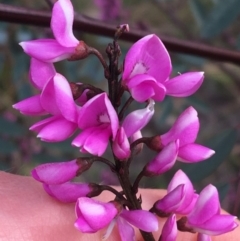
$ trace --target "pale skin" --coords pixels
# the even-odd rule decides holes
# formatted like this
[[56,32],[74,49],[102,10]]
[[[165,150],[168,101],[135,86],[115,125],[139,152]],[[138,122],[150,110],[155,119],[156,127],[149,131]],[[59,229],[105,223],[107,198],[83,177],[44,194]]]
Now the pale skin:
[[[83,234],[74,228],[75,215],[74,210],[74,204],[64,204],[55,200],[46,194],[41,185],[30,177],[26,177],[0,172],[0,241],[11,241],[15,240],[20,241],[78,241],[101,241],[104,233],[104,229],[94,234]],[[153,203],[164,195],[165,191],[163,190],[159,190],[141,189],[140,192],[143,198],[143,208],[149,209]],[[231,232],[223,235],[213,237],[212,240],[217,241],[239,241],[240,233],[240,227]],[[196,235],[192,234],[179,232],[177,241],[196,241]],[[96,199],[107,202],[115,198],[112,194],[106,191]],[[115,228],[107,241],[116,241],[120,240],[117,228]],[[159,218],[159,225],[162,227],[164,220]],[[137,231],[137,239],[138,241],[142,240],[141,236]],[[160,230],[154,234],[157,241],[158,239]]]

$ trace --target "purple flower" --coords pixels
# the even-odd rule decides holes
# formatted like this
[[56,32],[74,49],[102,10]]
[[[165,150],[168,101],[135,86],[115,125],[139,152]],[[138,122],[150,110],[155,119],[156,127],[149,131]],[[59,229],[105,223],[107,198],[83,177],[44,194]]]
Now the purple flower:
[[210,184],[202,190],[197,201],[195,206],[192,211],[187,217],[186,227],[190,228],[194,231],[205,234],[210,235],[219,235],[233,230],[238,226],[235,221],[236,217],[232,216],[233,215],[220,214],[220,206],[218,194],[216,187]]
[[123,209],[118,203],[114,202],[105,203],[88,198],[83,197],[78,199],[76,206],[76,213],[77,219],[75,223],[75,227],[79,230],[84,233],[91,233],[96,232],[104,227],[108,226],[107,232],[104,236],[104,239],[108,238],[112,230],[115,223],[117,224],[122,241],[128,240],[129,241],[135,240],[135,236],[134,231],[130,224],[131,224],[144,231],[149,232],[156,231],[158,228],[158,221],[156,217],[151,213],[147,211],[141,210],[136,210],[130,211]]
[[203,81],[203,72],[192,72],[180,75],[172,79],[169,78],[172,68],[170,57],[165,47],[161,41],[156,35],[152,34],[144,37],[138,41],[131,47],[126,56],[125,61],[123,75],[123,84],[130,92],[133,98],[139,102],[143,102],[150,98],[156,101],[162,101],[165,97],[165,95],[169,95],[177,97],[185,97],[194,93],[201,85]]
[[172,214],[167,220],[164,225],[162,231],[161,236],[159,240],[160,241],[176,241],[177,236],[177,232],[176,215],[174,214]]
[[73,7],[70,0],[58,0],[54,5],[52,11],[51,28],[53,32],[55,39],[44,39],[21,42],[20,44],[25,52],[32,57],[40,60],[46,62],[55,62],[64,59],[68,58],[75,53],[75,50],[80,42],[74,37],[72,30],[74,15]]
[[114,140],[116,136],[119,126],[118,116],[105,92],[94,97],[84,104],[81,109],[78,120],[78,127],[83,131],[73,140],[72,145],[79,147],[81,147],[81,152],[88,152],[94,155],[101,156],[105,151],[107,147],[110,136]]
[[178,156],[179,161],[190,163],[198,162],[206,159],[212,156],[215,152],[207,147],[194,143],[197,137],[199,129],[199,122],[196,110],[192,107],[189,107],[181,114],[172,127],[168,132],[160,136],[161,148],[162,149],[156,157],[152,161],[147,164],[146,169],[146,175],[158,175],[167,171],[174,165]]
[[168,186],[167,190],[167,194],[161,199],[154,204],[154,209],[157,213],[164,214],[168,215],[166,214],[174,213],[183,215],[187,214],[191,212],[197,200],[198,196],[195,192],[193,186],[191,182],[184,172],[180,170],[178,170],[173,177]]

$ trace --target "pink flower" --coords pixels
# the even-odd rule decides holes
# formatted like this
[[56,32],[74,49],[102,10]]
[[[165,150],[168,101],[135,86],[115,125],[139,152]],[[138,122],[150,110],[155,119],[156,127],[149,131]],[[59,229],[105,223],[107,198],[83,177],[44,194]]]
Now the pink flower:
[[77,121],[79,108],[77,106],[74,101],[69,83],[63,76],[57,73],[44,87],[42,92],[40,96],[40,101],[42,106],[46,112],[52,115],[52,116],[36,123],[29,129],[38,132],[38,136],[41,140],[51,142],[56,142],[64,140],[70,137],[74,133],[77,128]]
[[130,225],[131,224],[144,231],[149,232],[156,231],[158,228],[158,222],[156,217],[151,213],[147,211],[142,210],[138,210],[130,211],[123,209],[118,203],[114,202],[105,203],[88,198],[83,197],[78,199],[76,206],[76,213],[77,219],[75,223],[75,227],[79,230],[84,233],[91,233],[96,232],[101,229],[109,225],[106,233],[104,239],[108,238],[112,230],[115,223],[119,226],[118,227],[122,241],[126,240],[130,241],[134,240],[135,235],[134,230]]
[[77,106],[74,101],[69,83],[64,77],[56,72],[52,64],[53,63],[45,63],[36,59],[32,58],[31,61],[30,73],[29,75],[32,83],[36,87],[41,91],[41,94],[36,95],[16,103],[13,107],[18,110],[22,113],[28,115],[42,115],[51,114],[52,116],[38,122],[29,128],[31,130],[36,131],[41,139],[45,141],[54,142],[61,141],[66,139],[74,133],[77,128],[77,121],[79,108]]
[[115,139],[118,129],[119,125],[118,116],[105,92],[94,97],[84,104],[81,109],[78,120],[78,125],[82,132],[73,140],[72,145],[80,147],[82,152],[88,152],[94,155],[100,156],[104,153],[106,149],[108,144],[109,138]]
[[143,102],[150,98],[156,101],[161,101],[165,98],[165,94],[177,97],[185,97],[194,93],[201,85],[203,81],[203,72],[192,72],[181,75],[169,80],[169,78],[172,68],[170,57],[165,47],[161,41],[156,35],[152,34],[144,37],[138,41],[131,47],[126,56],[125,60],[123,76],[123,84],[130,92],[133,98],[139,102]]
[[199,122],[196,110],[192,107],[189,107],[181,114],[172,127],[168,132],[163,135],[159,136],[162,150],[151,162],[149,162],[146,167],[146,175],[158,175],[170,169],[174,165],[177,158],[178,157],[180,161],[189,163],[193,163],[201,161],[206,159],[212,156],[215,152],[207,147],[194,143],[197,137],[199,129]]
[[219,235],[233,230],[238,226],[235,221],[236,217],[232,216],[233,215],[220,214],[220,206],[218,194],[216,187],[210,184],[202,190],[197,201],[195,206],[192,211],[187,217],[186,227],[190,228],[197,232],[209,235]]
[[164,214],[168,215],[166,214],[174,213],[184,215],[190,213],[194,206],[197,200],[198,196],[194,191],[192,183],[183,171],[179,170],[175,174],[169,184],[167,190],[167,194],[161,199],[154,204],[154,209],[157,213]]
[[176,241],[177,236],[177,232],[176,215],[174,214],[172,214],[167,220],[164,225],[162,231],[161,236],[159,240],[160,241]]
[[26,53],[32,57],[40,60],[46,62],[55,62],[64,59],[68,58],[75,53],[75,50],[79,43],[79,42],[74,36],[72,30],[74,15],[73,7],[70,0],[58,0],[54,5],[52,11],[51,28],[53,32],[55,39],[44,39],[21,42],[20,44]]

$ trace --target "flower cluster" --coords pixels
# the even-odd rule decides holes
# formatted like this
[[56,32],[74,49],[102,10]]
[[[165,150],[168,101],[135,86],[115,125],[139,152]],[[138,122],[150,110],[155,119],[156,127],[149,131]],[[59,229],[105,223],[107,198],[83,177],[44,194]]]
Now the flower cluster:
[[[46,142],[58,142],[66,139],[78,132],[71,145],[79,148],[82,154],[92,154],[87,157],[82,156],[70,161],[43,164],[35,168],[32,172],[33,178],[42,183],[45,190],[49,195],[62,202],[76,202],[76,218],[75,227],[82,232],[93,233],[101,229],[106,228],[104,240],[110,235],[115,224],[117,226],[122,240],[135,240],[133,225],[140,229],[144,240],[155,240],[150,232],[158,231],[158,220],[156,216],[169,218],[165,222],[159,241],[176,241],[177,230],[199,233],[199,240],[210,240],[209,235],[218,235],[233,230],[237,226],[232,215],[221,215],[217,189],[211,185],[207,186],[199,195],[195,193],[192,183],[184,173],[180,170],[175,174],[168,187],[167,193],[161,200],[157,200],[149,211],[142,210],[141,201],[137,196],[139,180],[144,176],[154,176],[162,174],[171,169],[177,160],[182,162],[193,163],[205,160],[213,155],[214,151],[204,146],[195,143],[199,129],[199,121],[197,111],[192,107],[187,108],[178,118],[167,133],[150,137],[142,137],[142,130],[149,122],[153,116],[155,102],[163,101],[166,95],[177,97],[185,97],[194,93],[201,85],[203,81],[203,72],[193,72],[185,73],[171,79],[170,76],[172,69],[170,56],[160,39],[154,34],[145,36],[132,46],[125,57],[124,67],[122,73],[118,67],[118,60],[120,53],[120,48],[117,41],[122,33],[129,30],[128,25],[122,25],[117,29],[113,43],[108,45],[106,52],[109,58],[109,66],[97,50],[76,39],[72,30],[74,14],[70,0],[58,0],[54,5],[52,12],[51,27],[55,38],[29,41],[20,43],[24,51],[31,56],[31,62],[29,76],[33,85],[39,90],[39,94],[16,103],[13,107],[26,115],[47,115],[47,117],[31,126],[30,130],[37,132],[37,137]],[[90,54],[95,54],[100,60],[109,84],[109,93],[90,85],[83,83],[71,83],[62,75],[56,72],[53,63],[64,59],[77,60],[86,58]],[[109,186],[94,184],[71,182],[74,178],[89,169],[95,161],[105,163],[118,178],[122,186],[121,193]],[[129,182],[129,167],[132,160],[143,149],[143,143],[156,152],[156,156],[146,164],[134,183]],[[104,189],[113,192],[117,198],[106,203],[94,200],[90,197],[98,196]],[[145,103],[145,107],[129,113],[125,113],[132,101]],[[102,156],[110,145],[115,161],[110,161]],[[125,92],[131,95],[125,104],[120,103]],[[184,215],[177,222],[177,214]]]

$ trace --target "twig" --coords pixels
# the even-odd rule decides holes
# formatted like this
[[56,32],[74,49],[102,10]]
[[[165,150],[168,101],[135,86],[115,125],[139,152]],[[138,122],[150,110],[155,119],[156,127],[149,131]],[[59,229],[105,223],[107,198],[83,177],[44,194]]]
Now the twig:
[[[240,65],[240,53],[236,51],[232,51],[214,47],[195,42],[196,43],[192,42],[164,36],[160,36],[167,49],[170,51],[188,54],[195,55],[212,59],[219,61],[231,62]],[[32,25],[45,27],[49,27],[50,24],[51,14],[50,12],[38,11],[25,8],[12,6],[4,4],[0,4],[0,20],[15,23]],[[110,25],[88,17],[78,14],[77,14],[75,18],[74,25],[74,29],[79,31],[83,31],[94,34],[107,36],[111,37],[114,36],[115,30],[115,26]],[[124,40],[134,42],[146,35],[150,33],[146,31],[142,31],[131,29],[131,31],[122,35],[121,39]]]

